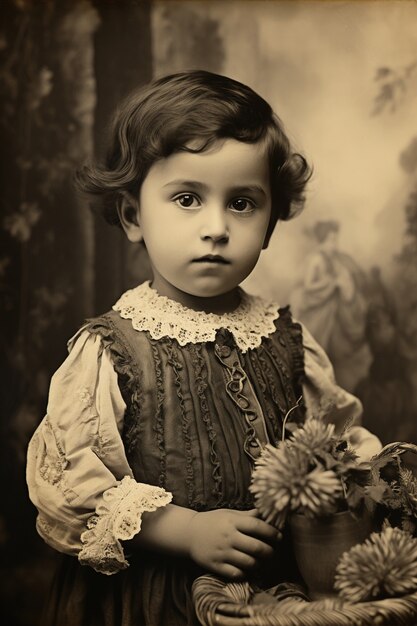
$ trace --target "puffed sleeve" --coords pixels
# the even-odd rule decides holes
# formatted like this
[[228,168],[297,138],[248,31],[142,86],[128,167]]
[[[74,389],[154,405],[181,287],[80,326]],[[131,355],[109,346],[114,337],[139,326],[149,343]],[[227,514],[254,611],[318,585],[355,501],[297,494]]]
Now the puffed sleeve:
[[344,389],[337,385],[332,365],[326,353],[310,334],[306,327],[302,325],[304,352],[304,361],[305,379],[303,383],[303,396],[307,411],[307,416],[313,416],[336,425],[335,431],[339,434],[347,428],[347,438],[361,460],[368,459],[379,451],[382,447],[380,440],[361,425],[362,405],[359,399]]
[[48,544],[59,551],[76,556],[82,564],[90,565],[97,571],[111,575],[128,566],[121,541],[130,539],[140,531],[142,512],[155,510],[171,501],[171,494],[158,487],[137,482],[128,463],[121,436],[125,406],[117,382],[117,377],[108,352],[103,348],[100,337],[83,330],[72,344],[69,356],[52,378],[46,415],[35,432],[29,444],[27,459],[27,480],[30,498],[38,510],[37,531]]

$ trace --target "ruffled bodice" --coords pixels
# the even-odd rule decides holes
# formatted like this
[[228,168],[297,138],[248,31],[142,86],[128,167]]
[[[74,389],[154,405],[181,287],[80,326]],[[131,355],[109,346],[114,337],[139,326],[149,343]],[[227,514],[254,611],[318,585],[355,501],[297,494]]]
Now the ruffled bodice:
[[[181,346],[176,338],[163,336],[158,339],[148,330],[137,330],[130,319],[123,319],[113,311],[91,322],[85,327],[88,332],[99,334],[111,355],[126,406],[123,436],[128,460],[136,479],[162,487],[173,494],[173,503],[199,510],[222,508],[247,509],[253,505],[248,489],[254,460],[266,442],[277,443],[281,436],[283,418],[301,394],[301,383],[304,372],[301,327],[292,321],[288,310],[275,311],[274,332],[270,336],[260,337],[260,346],[243,351],[231,330],[223,328],[216,330],[212,340],[201,342],[189,341]],[[245,305],[250,317],[250,304]],[[297,419],[303,419],[301,410]]]

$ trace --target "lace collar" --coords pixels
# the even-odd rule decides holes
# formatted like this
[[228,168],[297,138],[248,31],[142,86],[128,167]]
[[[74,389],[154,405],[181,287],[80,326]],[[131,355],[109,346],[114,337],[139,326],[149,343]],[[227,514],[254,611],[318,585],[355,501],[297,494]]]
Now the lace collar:
[[274,322],[279,316],[277,304],[265,301],[261,297],[250,295],[241,290],[242,297],[240,305],[233,311],[221,315],[192,310],[169,298],[158,294],[155,290],[150,287],[150,281],[147,281],[137,287],[124,293],[112,308],[119,313],[122,318],[131,320],[133,328],[139,331],[148,331],[153,339],[157,340],[167,336],[178,341],[181,346],[191,343],[211,342],[215,340],[216,332],[220,329],[227,329],[233,334],[236,344],[243,352],[258,347],[263,339],[275,331],[275,326]]

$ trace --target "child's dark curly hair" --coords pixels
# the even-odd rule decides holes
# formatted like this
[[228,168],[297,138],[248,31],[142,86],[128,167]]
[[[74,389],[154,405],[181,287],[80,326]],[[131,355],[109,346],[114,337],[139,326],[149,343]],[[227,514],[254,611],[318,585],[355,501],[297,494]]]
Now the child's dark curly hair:
[[231,138],[248,143],[264,141],[269,157],[272,200],[272,212],[268,235],[272,233],[278,219],[287,220],[302,208],[304,201],[304,188],[311,175],[311,171],[304,157],[293,151],[281,123],[267,102],[247,86],[227,77],[200,70],[192,70],[163,77],[132,93],[119,108],[113,120],[110,145],[105,163],[101,166],[85,166],[76,173],[76,184],[79,189],[101,200],[94,203],[110,224],[120,224],[117,209],[123,192],[129,192],[137,197],[143,182],[151,166],[157,161],[179,151],[202,152],[217,140]]

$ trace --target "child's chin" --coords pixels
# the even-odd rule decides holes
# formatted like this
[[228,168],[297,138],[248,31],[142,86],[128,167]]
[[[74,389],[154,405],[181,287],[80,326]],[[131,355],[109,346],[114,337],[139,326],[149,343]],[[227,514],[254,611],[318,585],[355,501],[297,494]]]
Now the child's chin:
[[225,296],[232,293],[236,290],[238,285],[230,287],[229,286],[225,287],[212,288],[208,287],[203,287],[199,289],[189,290],[188,294],[198,298],[213,298]]

